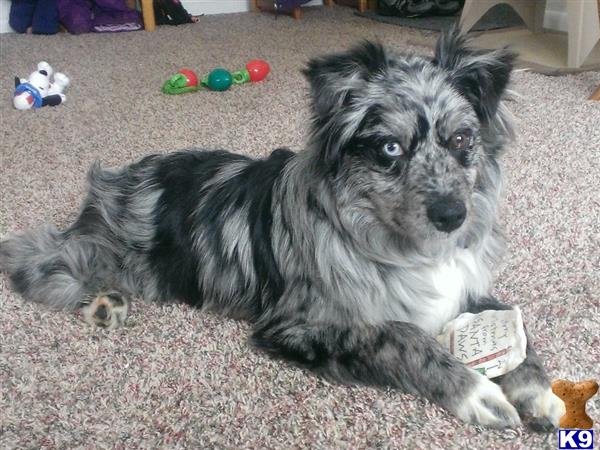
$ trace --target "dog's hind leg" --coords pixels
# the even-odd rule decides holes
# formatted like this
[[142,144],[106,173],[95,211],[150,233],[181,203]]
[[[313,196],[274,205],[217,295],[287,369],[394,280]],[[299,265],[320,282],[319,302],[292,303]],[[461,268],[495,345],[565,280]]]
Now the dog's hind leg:
[[[14,236],[0,243],[0,270],[7,273],[14,289],[26,300],[43,304],[51,308],[61,310],[72,310],[84,308],[84,315],[89,323],[109,328],[115,328],[124,322],[127,309],[127,302],[122,295],[106,290],[115,286],[116,258],[110,247],[101,242],[98,235],[87,235],[71,231],[61,232],[50,226]],[[108,292],[99,296],[99,292]]]
[[105,328],[109,330],[115,329],[124,325],[128,310],[129,304],[126,298],[116,291],[110,291],[112,292],[100,293],[88,304],[82,308],[84,318],[89,325]]
[[140,294],[140,286],[151,284],[130,275],[141,271],[138,264],[130,262],[133,254],[150,246],[154,233],[152,212],[160,192],[153,188],[151,176],[153,158],[148,158],[135,165],[121,169],[103,169],[97,164],[93,165],[88,174],[89,192],[83,203],[80,214],[74,224],[64,231],[48,226],[11,237],[0,243],[0,271],[6,272],[14,288],[24,299],[43,304],[55,309],[64,310],[83,309],[84,316],[89,323],[107,328],[116,328],[124,323],[128,305],[125,295]]

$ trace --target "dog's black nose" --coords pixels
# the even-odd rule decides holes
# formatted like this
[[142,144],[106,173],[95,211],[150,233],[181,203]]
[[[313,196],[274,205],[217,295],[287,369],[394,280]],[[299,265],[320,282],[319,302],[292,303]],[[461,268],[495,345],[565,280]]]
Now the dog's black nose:
[[465,220],[467,211],[464,202],[452,199],[445,198],[436,201],[427,207],[427,216],[439,231],[450,232],[460,227]]

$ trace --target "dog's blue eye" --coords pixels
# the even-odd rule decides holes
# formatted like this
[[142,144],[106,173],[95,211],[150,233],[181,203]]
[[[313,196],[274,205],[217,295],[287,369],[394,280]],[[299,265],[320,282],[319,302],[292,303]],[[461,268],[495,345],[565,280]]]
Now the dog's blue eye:
[[384,144],[383,149],[385,153],[389,156],[400,156],[404,154],[404,152],[401,146],[398,142],[388,142]]

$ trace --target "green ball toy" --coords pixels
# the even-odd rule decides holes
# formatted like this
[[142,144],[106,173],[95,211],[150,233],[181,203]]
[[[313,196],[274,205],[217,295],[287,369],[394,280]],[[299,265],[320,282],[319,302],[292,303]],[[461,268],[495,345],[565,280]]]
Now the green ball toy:
[[212,71],[208,76],[207,83],[208,88],[215,91],[224,91],[230,88],[233,82],[232,76],[230,72],[222,68],[217,68]]

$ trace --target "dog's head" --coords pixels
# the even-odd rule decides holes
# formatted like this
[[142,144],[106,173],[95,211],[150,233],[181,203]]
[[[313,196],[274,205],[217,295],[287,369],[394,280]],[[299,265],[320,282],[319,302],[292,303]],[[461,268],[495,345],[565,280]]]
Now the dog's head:
[[426,241],[447,240],[460,234],[472,218],[476,192],[485,188],[485,173],[490,164],[495,165],[495,157],[510,133],[503,117],[501,102],[511,73],[514,55],[507,50],[488,52],[469,48],[456,30],[440,38],[433,58],[411,55],[397,55],[387,51],[380,44],[365,42],[349,51],[312,60],[304,72],[311,84],[313,119],[313,145],[318,155],[320,166],[326,170],[340,206],[353,223],[372,220],[416,244]]

